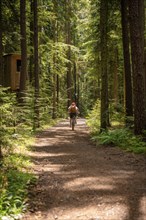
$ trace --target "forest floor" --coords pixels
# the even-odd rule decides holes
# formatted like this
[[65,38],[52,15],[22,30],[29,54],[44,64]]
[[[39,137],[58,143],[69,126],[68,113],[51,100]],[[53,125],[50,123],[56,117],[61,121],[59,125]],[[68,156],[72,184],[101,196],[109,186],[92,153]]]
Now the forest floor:
[[72,131],[67,120],[62,122],[55,126],[44,131],[37,136],[35,145],[31,154],[32,161],[34,162],[33,171],[38,177],[37,183],[31,187],[29,194],[29,211],[24,215],[23,220],[146,220],[146,157],[126,152],[116,147],[106,146],[96,146],[90,139],[89,132],[84,119],[78,119],[78,123],[74,131]]

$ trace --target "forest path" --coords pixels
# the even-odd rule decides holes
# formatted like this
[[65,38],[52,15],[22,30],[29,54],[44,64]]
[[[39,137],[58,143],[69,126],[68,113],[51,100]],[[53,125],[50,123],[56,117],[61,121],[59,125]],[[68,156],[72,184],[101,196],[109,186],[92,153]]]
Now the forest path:
[[120,149],[108,146],[106,147],[96,146],[90,141],[89,132],[84,119],[78,119],[78,123],[74,131],[71,131],[68,121],[64,121],[53,127],[46,130],[37,136],[36,143],[32,152],[31,153],[32,160],[34,161],[34,171],[39,177],[37,184],[31,189],[30,196],[30,212],[23,217],[24,220],[146,220],[146,158],[141,155],[135,155],[131,153],[124,152]]

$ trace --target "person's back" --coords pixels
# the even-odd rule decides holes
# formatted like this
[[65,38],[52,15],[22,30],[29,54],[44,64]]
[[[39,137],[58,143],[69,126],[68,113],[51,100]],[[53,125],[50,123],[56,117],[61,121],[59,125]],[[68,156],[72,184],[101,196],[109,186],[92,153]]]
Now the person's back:
[[69,107],[68,109],[70,117],[70,119],[74,117],[76,118],[76,117],[79,112],[79,111],[78,107],[77,107],[75,102],[72,102],[72,103]]
[[72,103],[69,107],[68,109],[69,113],[76,113],[77,115],[78,111],[79,111],[77,106],[76,106],[75,102],[72,102]]
[[71,105],[69,108],[69,112],[72,113],[76,113],[77,111],[77,107],[75,105]]

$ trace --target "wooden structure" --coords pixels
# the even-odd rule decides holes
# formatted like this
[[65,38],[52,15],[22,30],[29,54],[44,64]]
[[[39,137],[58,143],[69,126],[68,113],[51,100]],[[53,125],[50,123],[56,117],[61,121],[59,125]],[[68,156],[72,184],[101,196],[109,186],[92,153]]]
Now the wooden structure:
[[21,63],[21,55],[19,54],[8,54],[3,56],[4,64],[4,74],[3,85],[6,87],[10,87],[12,91],[14,91],[19,90],[20,80]]

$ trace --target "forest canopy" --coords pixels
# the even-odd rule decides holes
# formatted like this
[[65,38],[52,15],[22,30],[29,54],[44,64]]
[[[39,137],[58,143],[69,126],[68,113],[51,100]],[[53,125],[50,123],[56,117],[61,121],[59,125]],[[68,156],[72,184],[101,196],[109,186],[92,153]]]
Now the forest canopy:
[[0,219],[11,215],[11,219],[18,219],[18,214],[26,210],[26,205],[25,201],[26,193],[26,187],[35,181],[29,170],[29,161],[25,154],[24,148],[30,147],[30,140],[42,129],[68,117],[68,108],[73,100],[79,108],[80,116],[86,118],[87,124],[91,129],[93,141],[100,140],[102,144],[109,144],[119,146],[129,151],[140,153],[146,152],[145,142],[146,128],[146,7],[146,1],[142,0],[65,0],[5,0],[0,2],[0,172]]
[[[71,102],[75,101],[79,107],[82,116],[86,116],[99,102],[97,112],[100,112],[100,131],[104,130],[112,125],[113,113],[122,114],[123,121],[126,126],[134,126],[134,134],[142,134],[146,127],[145,110],[145,92],[146,88],[145,77],[146,73],[145,62],[146,58],[145,45],[146,40],[145,9],[144,0],[136,0],[127,2],[126,0],[117,1],[113,0],[109,2],[104,0],[82,0],[78,1],[74,0],[30,1],[7,0],[0,2],[0,70],[1,98],[3,104],[3,99],[6,89],[16,95],[16,101],[14,105],[17,110],[22,106],[32,124],[33,130],[41,126],[46,119],[64,118],[67,114],[67,109]],[[19,116],[15,116],[17,120],[16,124],[19,123]]]

